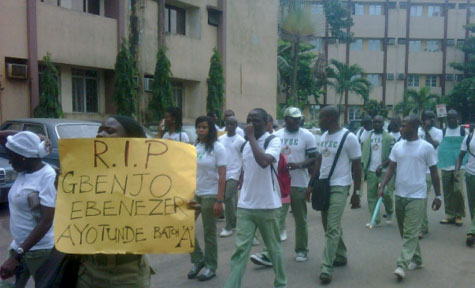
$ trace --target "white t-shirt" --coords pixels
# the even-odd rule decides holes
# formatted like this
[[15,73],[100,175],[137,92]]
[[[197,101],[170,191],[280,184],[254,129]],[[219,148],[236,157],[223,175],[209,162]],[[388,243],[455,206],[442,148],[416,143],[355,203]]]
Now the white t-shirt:
[[[452,129],[449,127],[446,128],[444,139],[446,137],[460,137],[462,136],[460,132],[461,130],[460,126],[456,127],[458,128]],[[454,171],[455,169],[455,163],[454,165],[447,167],[441,169],[441,170],[448,171]],[[469,131],[465,131],[465,135],[467,135]]]
[[168,131],[163,135],[162,139],[174,140],[175,141],[189,143],[189,138],[186,132],[179,132],[181,133],[174,132],[174,133],[170,135]]
[[357,132],[357,135],[356,135],[359,142],[359,143],[363,143],[370,135],[370,133],[374,130],[367,130],[363,128],[359,128],[361,129]]
[[242,167],[242,155],[240,150],[242,146],[245,141],[244,138],[237,134],[231,137],[226,134],[218,138],[219,142],[223,144],[226,150],[227,157],[226,176],[226,180],[232,179],[239,180],[240,175]]
[[397,142],[401,140],[402,140],[402,138],[400,132],[389,132],[389,133],[395,140],[395,142]]
[[[433,140],[439,144],[442,142],[443,138],[443,132],[442,130],[435,127],[433,127],[429,130],[429,134],[431,135],[432,140]],[[418,132],[419,138],[425,140],[425,132],[423,128],[421,127],[419,127]],[[430,173],[429,169],[427,169],[426,173],[428,174]]]
[[[283,128],[274,134],[281,139],[281,154],[288,154],[288,163],[300,163],[306,161],[308,153],[316,153],[317,151],[315,138],[311,132],[304,128],[300,128],[297,132],[292,133]],[[307,168],[290,170],[291,182],[291,187],[308,187],[309,179]]]
[[195,195],[199,196],[210,195],[218,195],[218,182],[219,178],[218,167],[225,166],[227,162],[226,157],[226,150],[224,146],[216,140],[213,145],[213,150],[210,152],[206,151],[204,143],[199,143],[196,145],[197,161],[197,171],[196,188]]
[[[356,137],[353,133],[349,133],[346,139],[331,179],[330,180],[330,186],[347,186],[351,185],[352,176],[351,169],[351,161],[361,158],[361,147]],[[320,143],[320,152],[322,155],[322,161],[320,169],[320,174],[319,178],[322,179],[328,178],[329,174],[341,140],[347,129],[344,128],[333,134],[326,132],[322,135]]]
[[244,137],[245,134],[243,129],[239,127],[237,127],[236,130],[236,134],[237,134],[242,137]]
[[368,169],[369,171],[376,172],[378,166],[382,164],[382,134],[378,134],[374,133],[371,137],[371,156],[370,163]]
[[415,141],[402,140],[396,143],[391,151],[390,160],[397,163],[396,178],[396,195],[407,198],[415,198],[424,199],[427,197],[426,176],[426,170],[437,164],[437,155],[435,150],[431,144],[426,141],[419,139]]
[[[251,209],[275,209],[282,206],[281,201],[280,189],[277,178],[271,170],[270,166],[263,168],[257,163],[249,143],[248,141],[245,146],[243,152],[243,167],[244,175],[243,184],[238,203],[238,208]],[[265,150],[265,154],[271,155],[276,161],[272,164],[277,172],[277,170],[280,152],[281,140],[277,137],[272,139]],[[265,140],[271,135],[267,132],[266,133],[256,140],[260,148],[264,149]]]
[[468,160],[465,166],[465,171],[471,175],[475,175],[475,158],[472,154],[474,154],[475,154],[475,137],[474,135],[470,141],[469,146],[471,154],[469,153],[468,153],[467,144],[468,133],[467,133],[461,146],[461,151],[465,151],[470,155],[468,155]]
[[[46,163],[43,168],[33,173],[19,173],[14,183],[10,189],[8,196],[10,215],[10,230],[13,237],[10,247],[15,250],[24,242],[35,227],[40,216],[40,209],[31,210],[28,200],[28,194],[35,192],[39,193],[40,204],[44,206],[54,208],[56,204],[56,189],[54,185],[56,174],[53,168]],[[49,249],[53,248],[54,242],[53,227],[51,227],[44,237],[29,250]]]

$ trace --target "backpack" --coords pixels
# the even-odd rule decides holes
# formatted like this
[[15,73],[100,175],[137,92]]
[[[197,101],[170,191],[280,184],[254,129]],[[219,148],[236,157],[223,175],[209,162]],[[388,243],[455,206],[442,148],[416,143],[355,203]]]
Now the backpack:
[[472,156],[475,157],[475,154],[474,153],[470,151],[470,144],[471,140],[473,137],[474,133],[473,132],[467,137],[466,144],[468,153]]
[[[272,177],[272,173],[276,175],[280,189],[281,193],[281,197],[283,198],[287,197],[290,193],[290,189],[291,179],[290,174],[287,168],[287,160],[284,155],[280,152],[279,157],[277,171],[272,164],[270,165],[272,184],[273,182],[273,189],[275,189],[274,184],[274,177]],[[278,136],[271,135],[264,141],[264,150],[266,150],[271,140],[272,140]],[[240,150],[242,155],[245,146],[248,142],[247,139],[242,145]]]

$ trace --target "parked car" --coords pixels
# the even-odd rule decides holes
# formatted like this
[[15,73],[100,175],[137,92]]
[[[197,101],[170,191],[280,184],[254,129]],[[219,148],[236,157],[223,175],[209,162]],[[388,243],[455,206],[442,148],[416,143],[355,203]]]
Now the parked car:
[[[64,119],[30,118],[6,121],[0,126],[0,130],[30,131],[39,134],[43,135],[51,141],[52,149],[51,153],[42,160],[48,163],[54,168],[59,168],[59,163],[58,140],[66,138],[92,138],[96,137],[98,129],[101,124],[99,122]],[[0,203],[7,201],[8,192],[16,177],[16,173],[10,166],[5,148],[0,146]]]

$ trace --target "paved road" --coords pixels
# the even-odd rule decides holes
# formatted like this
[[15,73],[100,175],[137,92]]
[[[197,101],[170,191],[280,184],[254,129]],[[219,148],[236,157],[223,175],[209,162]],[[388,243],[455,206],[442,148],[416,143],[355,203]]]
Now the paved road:
[[[465,233],[470,221],[465,217],[463,227],[439,225],[438,221],[444,217],[443,206],[439,212],[429,211],[430,233],[421,241],[421,246],[425,267],[420,270],[408,273],[403,283],[397,283],[393,273],[400,250],[401,240],[395,223],[370,230],[364,227],[370,216],[364,201],[361,209],[351,210],[348,206],[343,219],[344,238],[348,248],[349,266],[335,269],[333,282],[327,287],[474,287],[475,279],[475,250],[465,246]],[[186,275],[191,266],[188,255],[151,255],[151,261],[156,273],[153,277],[153,287],[167,288],[186,287],[223,287],[230,269],[230,258],[234,248],[234,236],[227,238],[219,238],[219,262],[216,278],[206,282],[186,279]],[[320,286],[318,279],[320,261],[323,249],[323,231],[320,214],[314,211],[309,211],[309,250],[309,261],[302,263],[296,262],[294,258],[294,230],[293,219],[290,213],[287,222],[289,239],[283,243],[285,261],[289,287],[302,288]],[[273,287],[273,269],[259,268],[249,261],[242,287],[255,288]],[[0,259],[4,259],[10,238],[8,230],[8,215],[6,207],[0,207]],[[198,239],[202,243],[202,228],[200,220],[197,226]],[[260,252],[263,246],[253,247],[251,253]],[[222,228],[225,222],[218,222],[218,233]]]

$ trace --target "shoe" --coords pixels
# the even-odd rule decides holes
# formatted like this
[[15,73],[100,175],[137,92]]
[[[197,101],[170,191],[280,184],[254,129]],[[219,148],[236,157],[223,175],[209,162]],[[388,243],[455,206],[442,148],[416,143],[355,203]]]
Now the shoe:
[[208,268],[206,268],[203,272],[198,278],[199,281],[205,281],[209,280],[214,277],[216,276],[216,275],[215,271],[211,270]]
[[397,276],[398,280],[403,280],[405,277],[405,272],[403,268],[399,267],[397,267],[394,272],[395,275]]
[[393,219],[393,215],[391,214],[390,214],[386,215],[387,220],[386,218],[386,224],[391,224]]
[[445,219],[444,219],[440,221],[440,224],[455,224],[455,220],[454,218],[448,219],[449,218]]
[[420,264],[414,262],[410,262],[408,266],[408,270],[411,271],[422,268],[423,266],[424,265]]
[[369,222],[364,225],[368,228],[371,226],[371,223]]
[[281,241],[286,241],[287,239],[287,235],[286,230],[284,230],[280,233],[280,237]]
[[420,231],[418,235],[418,237],[420,240],[423,239],[424,236],[422,231]]
[[319,278],[321,282],[321,284],[327,284],[331,282],[332,278],[329,274],[325,273],[321,273],[319,277]]
[[219,222],[223,222],[225,220],[225,216],[223,215],[222,215],[218,217],[217,220]]
[[347,265],[347,259],[343,260],[345,261],[339,261],[335,260],[333,263],[333,267],[342,267]]
[[308,260],[308,258],[307,253],[303,252],[298,252],[296,257],[296,261],[299,262],[304,262]]
[[204,261],[200,261],[200,262],[194,264],[190,271],[189,271],[187,275],[188,279],[192,279],[196,278],[196,277],[201,270],[205,267]]
[[381,223],[376,223],[372,226],[371,227],[371,223],[367,223],[364,225],[368,228],[372,229],[372,228],[381,226]]
[[255,237],[253,239],[252,246],[256,246],[260,245],[260,244],[259,240]]
[[228,230],[224,228],[221,232],[220,235],[220,237],[228,237],[232,235],[233,234],[233,230]]
[[461,217],[456,217],[455,221],[455,225],[459,227],[463,225],[463,221]]
[[263,254],[256,253],[258,254],[253,254],[250,258],[251,262],[257,265],[259,265],[267,267],[273,267],[273,264],[270,259],[269,259]]
[[387,218],[387,214],[383,214],[382,216],[383,218]]
[[472,247],[475,243],[475,236],[471,234],[467,234],[466,244],[468,247]]

